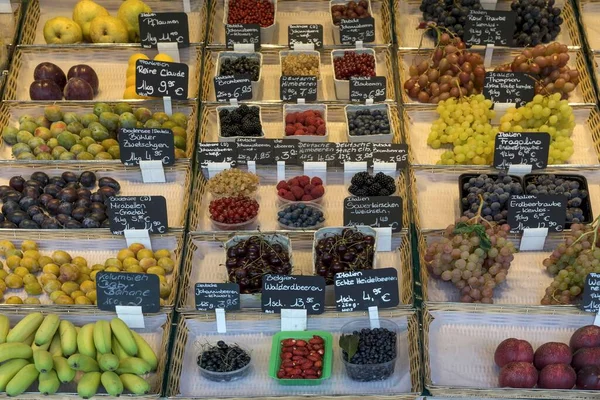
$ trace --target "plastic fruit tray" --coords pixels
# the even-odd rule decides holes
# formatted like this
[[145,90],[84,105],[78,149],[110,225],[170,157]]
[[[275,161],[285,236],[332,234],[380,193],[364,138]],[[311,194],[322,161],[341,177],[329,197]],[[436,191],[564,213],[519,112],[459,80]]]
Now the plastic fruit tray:
[[549,341],[568,343],[573,332],[581,326],[593,324],[595,314],[557,308],[550,310],[523,307],[517,308],[488,305],[484,307],[454,305],[430,305],[426,307],[423,318],[425,387],[435,396],[466,397],[524,398],[576,400],[583,399],[597,399],[598,391],[575,390],[515,389],[498,387],[498,376],[500,369],[494,364],[494,353],[498,344],[505,339],[513,337],[529,341],[534,349]]
[[[323,41],[325,46],[334,46],[334,29],[330,9],[330,0],[277,0],[275,23],[270,41],[263,40],[261,44],[288,46],[288,25],[297,24],[319,24],[323,26]],[[371,0],[371,7],[375,21],[375,44],[386,44],[391,43],[391,12],[387,1]],[[212,1],[209,20],[217,21],[208,32],[208,44],[225,46],[225,29],[223,24],[225,12],[224,0]]]
[[[183,312],[190,312],[195,310],[195,283],[226,282],[228,277],[225,265],[226,258],[224,247],[227,240],[234,235],[226,231],[219,235],[192,233],[188,235],[186,246],[187,250],[183,262],[180,282],[180,292],[177,309]],[[376,252],[375,259],[375,268],[381,268],[392,267],[397,269],[399,289],[401,304],[412,304],[413,291],[412,280],[411,244],[407,234],[392,239],[392,252]],[[295,233],[291,233],[291,246],[293,250],[293,275],[314,275],[313,254],[313,236],[300,237]],[[248,295],[243,295],[242,303],[242,309],[248,312],[247,308],[260,308],[258,296]],[[335,308],[334,296],[326,297],[326,305],[331,311]],[[267,232],[262,233],[268,237],[272,234]]]
[[[14,54],[12,65],[5,89],[4,100],[30,100],[29,91],[30,84],[34,81],[33,72],[38,64],[49,61],[59,66],[66,74],[72,65],[83,64],[90,65],[98,75],[99,81],[99,92],[92,101],[118,101],[123,99],[123,93],[126,88],[126,75],[129,57],[136,53],[142,52],[152,59],[158,54],[157,49],[142,49],[131,47],[99,47],[92,46],[86,47],[66,46],[60,47],[33,46],[18,48]],[[188,87],[188,99],[195,99],[198,95],[201,55],[202,51],[200,46],[192,46],[187,48],[180,49],[180,61],[189,66]]]
[[[416,315],[412,310],[404,309],[380,310],[380,318],[393,320],[401,328],[398,337],[399,348],[394,375],[385,381],[373,382],[355,382],[348,377],[341,362],[338,362],[341,351],[337,345],[343,324],[364,316],[364,313],[328,313],[308,318],[308,330],[320,330],[331,333],[333,337],[333,362],[331,378],[316,386],[282,386],[268,375],[272,344],[272,336],[281,331],[281,322],[279,316],[252,312],[228,313],[227,326],[227,333],[221,334],[217,333],[214,313],[208,314],[183,314],[179,321],[173,352],[170,377],[166,393],[168,397],[199,398],[239,398],[245,396],[250,392],[257,397],[304,396],[308,395],[321,397],[342,395],[353,396],[357,393],[363,395],[386,396],[402,399],[415,399],[421,390],[419,380],[420,369],[417,340],[418,325]],[[247,377],[227,384],[214,384],[199,376],[199,369],[197,359],[199,344],[223,340],[227,343],[236,343],[251,351],[252,369]]]
[[[24,22],[24,26],[20,45],[47,45],[43,33],[44,25],[49,19],[60,16],[70,18],[72,17],[74,7],[79,0],[62,0],[58,2],[50,0],[33,0],[29,2]],[[199,43],[204,41],[205,31],[207,24],[207,0],[183,0],[175,1],[153,0],[146,0],[143,2],[149,6],[153,12],[186,12],[188,16],[189,34],[190,43]],[[100,3],[112,16],[116,16],[122,0],[105,0]],[[133,43],[128,45],[139,47],[139,43]],[[186,2],[189,9],[186,11]],[[108,44],[97,44],[100,46]]]
[[[36,242],[42,256],[50,256],[54,251],[61,250],[68,252],[72,257],[82,256],[86,260],[90,268],[95,264],[103,264],[107,259],[116,257],[119,250],[128,247],[124,236],[113,235],[106,230],[98,229],[94,230],[13,230],[10,235],[4,235],[4,239],[12,242],[18,249],[24,240],[32,240]],[[175,304],[177,284],[179,279],[179,266],[181,262],[184,242],[183,233],[174,231],[164,235],[151,235],[152,250],[170,249],[175,265],[173,272],[165,276],[167,282],[172,285],[172,292],[165,302],[165,306],[172,308]],[[42,306],[50,308],[60,308],[68,312],[82,310],[98,310],[96,305],[57,305],[53,303],[48,294],[44,293],[38,297]],[[8,289],[4,293],[3,303],[9,296],[18,296],[23,299],[30,297],[23,288],[19,289]],[[32,307],[29,305],[18,305],[15,307]],[[11,273],[8,267],[4,267],[5,272]],[[35,276],[40,277],[40,273]]]

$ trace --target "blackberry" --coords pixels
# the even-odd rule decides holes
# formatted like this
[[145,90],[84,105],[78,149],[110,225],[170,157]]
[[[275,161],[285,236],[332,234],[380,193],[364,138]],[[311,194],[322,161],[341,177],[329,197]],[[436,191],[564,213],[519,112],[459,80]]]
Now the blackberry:
[[374,176],[370,176],[367,172],[361,172],[354,175],[351,180],[351,184],[348,190],[352,194],[358,196],[388,196],[396,192],[396,188],[395,183],[393,178],[382,173],[379,173]]
[[244,104],[241,104],[237,110],[240,113],[244,116],[248,114],[250,110],[250,106],[249,108],[248,105]]
[[367,196],[367,189],[363,188],[359,188],[361,189],[357,189],[355,193],[351,193],[357,196]]
[[252,81],[258,81],[260,69],[260,63],[258,59],[245,56],[243,56],[236,58],[226,58],[222,61],[220,70],[219,75],[240,75],[249,74]]
[[237,137],[262,136],[262,126],[260,122],[260,113],[259,108],[254,106],[250,107],[245,104],[243,104],[238,107],[230,111],[228,110],[219,110],[220,124],[220,133],[222,137]]
[[380,195],[383,196],[389,196],[393,193],[391,192],[390,191],[386,189],[382,189],[380,192]]
[[249,119],[245,119],[242,123],[241,131],[242,130],[246,135],[244,136],[260,136],[261,134],[261,125],[259,121],[257,121]]
[[382,188],[380,184],[375,182],[376,183],[374,183],[368,187],[367,191],[369,195],[375,196],[379,195]]
[[351,181],[352,185],[359,186],[359,187],[364,185],[367,177],[369,177],[368,173],[366,172],[359,172],[352,177]]

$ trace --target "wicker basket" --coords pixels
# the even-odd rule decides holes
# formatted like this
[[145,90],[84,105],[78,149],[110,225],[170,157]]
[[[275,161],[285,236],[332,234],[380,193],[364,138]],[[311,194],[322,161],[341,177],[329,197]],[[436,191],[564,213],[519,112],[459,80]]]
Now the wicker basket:
[[13,51],[17,44],[19,32],[19,24],[25,8],[21,1],[12,0],[10,3],[12,9],[12,13],[0,14],[0,70],[4,70],[8,69],[11,56]]
[[[50,104],[46,102],[35,102],[25,101],[23,102],[3,102],[0,106],[0,131],[7,126],[18,127],[19,118],[25,115],[29,115],[34,117],[43,115],[44,107]],[[186,143],[187,157],[191,160],[195,148],[197,128],[198,126],[198,107],[195,102],[187,101],[173,101],[172,106],[173,112],[181,112],[188,116],[188,122]],[[62,112],[89,113],[93,112],[94,102],[62,102],[60,105]],[[141,107],[145,107],[154,112],[164,111],[163,100],[122,100],[131,105],[134,110]],[[2,141],[0,136],[0,163],[3,160],[8,160],[12,163],[21,163],[12,157],[11,147]],[[120,163],[119,159],[113,162],[104,160],[101,163]],[[116,102],[108,102],[109,105],[114,106]],[[27,163],[32,160],[26,160]]]
[[[263,41],[262,45],[271,45],[288,46],[288,25],[297,24],[321,24],[323,28],[323,38],[324,46],[334,46],[331,14],[328,0],[313,0],[309,1],[297,0],[278,0],[277,5],[276,26],[273,38],[270,42]],[[392,24],[391,13],[388,1],[376,0],[371,0],[371,6],[375,23],[375,44],[388,44],[392,42]],[[219,23],[210,27],[207,36],[207,44],[225,46],[225,28]],[[211,2],[208,21],[223,21],[224,13],[224,0]]]
[[[357,398],[355,393],[361,393],[360,398],[383,399],[392,395],[397,399],[415,399],[421,391],[418,317],[412,309],[402,308],[393,310],[380,310],[380,318],[389,319],[399,325],[401,331],[398,335],[399,352],[394,375],[386,380],[372,383],[360,383],[350,380],[343,369],[339,347],[337,343],[341,328],[345,323],[358,318],[366,318],[365,313],[328,313],[318,316],[311,316],[308,320],[308,329],[318,329],[334,333],[334,357],[332,378],[320,386],[298,386],[282,387],[268,377],[267,373],[271,344],[271,336],[280,330],[280,319],[276,316],[259,313],[227,313],[227,334],[217,334],[214,314],[182,314],[177,327],[171,363],[171,369],[166,394],[171,398],[202,398],[233,397],[238,398],[246,396],[251,392],[253,396],[264,398],[285,396],[287,398],[311,395],[319,397],[341,395],[350,396],[345,398]],[[250,349],[252,360],[250,376],[238,382],[231,382],[226,385],[208,384],[199,374],[195,360],[200,350],[198,346],[207,342],[211,343],[219,339],[237,343]]]
[[[395,20],[395,28],[396,42],[400,48],[419,48],[421,41],[421,36],[424,31],[417,29],[419,23],[423,21],[422,13],[419,9],[420,1],[414,0],[394,0]],[[573,48],[577,48],[581,47],[581,43],[575,10],[574,10],[570,0],[557,0],[556,6],[562,8],[562,17],[564,21],[561,27],[561,31],[554,41],[560,42]],[[496,5],[495,9],[499,11],[510,11],[511,0],[499,0]],[[434,48],[434,42],[429,36],[425,36],[422,41],[421,48]]]
[[[62,0],[58,2],[50,0],[30,0],[23,24],[23,30],[20,45],[47,45],[43,33],[44,25],[49,19],[60,16],[71,18],[74,6],[78,3],[79,0]],[[207,0],[187,0],[190,9],[187,11],[188,19],[190,43],[200,43],[204,42],[206,32],[207,18]],[[150,6],[153,12],[161,13],[164,12],[185,12],[185,1],[153,0],[148,0],[144,2]],[[122,0],[106,0],[101,2],[101,5],[106,8],[111,15],[116,16]],[[93,44],[89,43],[84,45],[91,46],[121,46],[140,47],[140,43],[120,44]]]
[[578,9],[578,18],[581,28],[581,33],[582,43],[587,49],[587,51],[592,52],[595,50],[600,50],[600,33],[598,23],[598,18],[600,15],[600,3],[596,0],[580,0],[575,2]]
[[[581,49],[569,51],[570,58],[568,65],[572,68],[576,68],[579,73],[580,82],[576,89],[570,93],[569,100],[570,104],[576,104],[585,103],[591,105],[596,103],[596,98],[593,84],[584,53]],[[404,82],[409,79],[408,68],[415,62],[429,57],[431,50],[401,49],[398,52],[399,82],[399,91],[401,91],[401,98],[403,103],[410,106],[417,105],[435,108],[436,104],[423,104],[409,98],[403,87]],[[501,48],[494,50],[491,63],[491,67],[486,69],[491,72],[498,66],[512,61],[515,57],[521,53],[522,49],[508,48]],[[483,56],[485,51],[481,49],[470,50],[479,53]]]
[[[281,203],[277,194],[276,186],[278,182],[276,170],[271,167],[257,166],[257,172],[261,181],[257,194],[257,199],[260,204],[257,221],[249,230],[271,231],[280,229],[276,217],[276,211]],[[352,177],[347,175],[340,169],[328,169],[327,180],[325,184],[325,193],[321,205],[324,209],[325,219],[325,226],[343,226],[343,200],[350,195],[347,190],[349,184],[345,181]],[[208,209],[212,196],[205,192],[206,179],[202,173],[197,173],[192,196],[192,205],[189,226],[190,231],[219,232],[212,225],[208,217],[209,213]],[[401,171],[396,179],[397,193],[403,200],[402,225],[404,230],[408,229],[410,222],[409,202],[407,181],[408,176],[406,171]],[[303,170],[299,167],[286,167],[286,178],[289,179],[303,174]],[[302,231],[311,235],[315,230]],[[289,232],[298,235],[300,231],[290,231]]]
[[[130,56],[140,52],[140,48],[128,47],[103,47],[99,48],[94,46],[83,47],[78,45],[70,46],[35,46],[19,47],[14,56],[4,95],[4,100],[17,100],[30,101],[29,88],[33,80],[33,71],[38,64],[50,60],[61,68],[66,73],[72,65],[83,64],[89,64],[96,72],[99,79],[99,92],[93,101],[118,101],[122,99],[126,83],[126,73]],[[180,49],[180,56],[181,62],[187,64],[189,68],[189,75],[188,98],[193,99],[197,98],[199,87],[199,79],[201,67],[202,51],[201,46],[193,46],[188,48]],[[144,49],[143,53],[152,59],[157,53],[157,49]]]
[[[55,250],[65,250],[73,257],[81,256],[87,260],[89,268],[95,264],[103,264],[109,258],[116,257],[119,250],[128,247],[123,236],[113,235],[106,230],[62,230],[58,231],[34,230],[3,230],[2,240],[9,240],[18,248],[24,240],[32,240],[37,243],[41,255],[50,256]],[[184,241],[183,232],[172,231],[167,234],[151,236],[153,250],[166,249],[170,250],[175,263],[175,267],[172,273],[166,276],[168,282],[174,284],[170,295],[165,301],[165,306],[167,310],[175,306],[176,295],[179,278],[179,267],[183,257]],[[98,310],[96,305],[55,305],[46,293],[37,296],[42,304],[35,307],[60,309],[62,313],[71,313],[71,311],[88,310]],[[24,289],[7,289],[4,294],[4,300],[11,296],[18,296],[23,299],[28,297]],[[11,308],[16,306],[1,304],[0,308]],[[21,305],[17,308],[31,308],[31,305]]]
[[[428,108],[403,108],[403,128],[406,142],[410,145],[414,159],[411,165],[416,166],[434,165],[440,160],[443,153],[453,147],[445,144],[441,149],[434,149],[427,144],[427,140],[433,122],[440,117],[435,110]],[[560,165],[560,167],[587,166],[598,165],[600,152],[600,116],[597,108],[585,106],[575,106],[573,110],[577,124],[571,137],[574,144],[574,155],[568,160],[568,164]]]
[[571,335],[577,328],[593,323],[594,315],[577,311],[552,308],[534,308],[486,305],[427,305],[423,316],[424,372],[426,388],[435,396],[468,397],[484,398],[557,399],[565,400],[574,399],[598,399],[598,391],[572,390],[516,389],[496,387],[499,370],[494,363],[494,352],[497,345],[506,338],[515,337],[529,341],[534,348],[546,342],[553,341],[568,343]]
[[[177,307],[178,311],[187,312],[195,310],[195,299],[194,292],[195,284],[199,282],[213,283],[218,282],[224,282],[228,279],[224,265],[223,243],[230,237],[225,233],[212,235],[197,233],[190,233],[187,239],[185,258],[182,267],[182,274],[180,280],[180,294]],[[407,233],[392,237],[392,247],[396,251],[388,252],[377,252],[375,264],[377,268],[393,267],[397,269],[401,303],[407,305],[412,304],[413,294],[413,273],[411,257],[411,242]],[[312,259],[313,235],[289,233],[294,251],[294,274],[303,275],[314,275],[314,267]],[[328,309],[334,310],[336,305],[327,303]]]
[[[150,393],[140,396],[135,396],[136,399],[147,399],[158,398],[162,392],[163,382],[167,365],[167,356],[169,347],[171,330],[171,321],[172,317],[170,313],[161,313],[150,315],[145,315],[144,320],[146,327],[142,329],[133,329],[145,339],[157,355],[159,361],[157,371],[143,377],[149,383],[151,388]],[[100,320],[110,320],[116,317],[116,314],[107,312],[77,310],[61,313],[62,310],[45,309],[44,312],[59,312],[60,318],[71,322],[77,327]],[[39,309],[29,307],[28,309],[3,309],[1,313],[8,317],[12,327],[24,316]],[[74,381],[68,384],[61,385],[58,393],[53,396],[59,398],[77,398],[77,383]],[[40,392],[26,392],[18,397],[22,399],[41,399]],[[104,393],[97,393],[97,398],[117,399]],[[124,394],[123,396],[128,397],[132,394]]]
[[[263,90],[255,98],[259,101],[280,101],[280,78],[281,74],[279,48],[263,48],[262,54],[263,58],[261,77],[263,81]],[[331,50],[321,50],[321,58],[320,71],[321,75],[320,88],[318,92],[317,101],[336,101],[336,94],[334,80],[334,74],[331,55]],[[395,100],[394,72],[392,50],[391,46],[379,46],[371,48],[375,51],[376,67],[378,74],[387,78],[387,96],[389,100]],[[201,100],[212,102],[216,101],[213,80],[216,71],[218,51],[207,48],[205,52],[204,67],[202,81],[203,85]],[[297,3],[294,1],[285,1],[279,3]]]

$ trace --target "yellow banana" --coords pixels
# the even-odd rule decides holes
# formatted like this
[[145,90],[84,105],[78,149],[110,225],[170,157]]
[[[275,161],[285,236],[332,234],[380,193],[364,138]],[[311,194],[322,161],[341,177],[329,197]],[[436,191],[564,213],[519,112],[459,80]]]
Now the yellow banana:
[[34,331],[28,338],[27,338],[21,343],[26,344],[29,346],[32,346],[34,341],[35,333]]
[[5,343],[10,327],[10,322],[7,316],[0,314],[0,344]]
[[120,361],[130,357],[123,349],[115,337],[113,335],[112,340],[112,353],[119,357]]
[[117,339],[119,343],[125,352],[131,356],[136,356],[138,351],[137,346],[130,329],[125,323],[125,322],[118,318],[115,318],[111,320],[110,324],[113,334]]
[[34,364],[40,373],[48,372],[53,369],[54,365],[53,364],[53,360],[52,356],[48,351],[42,350],[37,350],[33,352],[33,358]]
[[[83,326],[77,336],[77,346],[79,353],[83,354],[91,358],[95,359],[96,355],[96,351],[93,339],[94,323],[90,323]],[[64,354],[64,348],[63,351]]]
[[[63,352],[61,346],[60,332],[60,328],[59,327],[59,332],[56,333],[48,349],[48,350],[52,355],[53,356],[63,356]],[[76,338],[75,340],[75,345],[76,343]]]
[[29,314],[19,321],[9,332],[6,338],[6,342],[24,342],[30,336],[35,333],[44,320],[44,315],[40,312],[34,312],[36,313]]
[[43,321],[37,330],[34,341],[35,344],[39,346],[51,342],[54,335],[59,327],[60,321],[60,317],[56,314],[48,314]]
[[18,371],[16,375],[10,380],[6,387],[6,394],[9,396],[17,396],[23,393],[38,379],[39,373],[34,364],[28,364]]
[[65,383],[69,383],[75,378],[76,374],[76,370],[72,369],[68,363],[67,359],[61,356],[57,356],[53,357],[54,367],[57,373],[58,379],[59,377],[60,382]]
[[62,355],[67,357],[73,354],[77,351],[78,345],[78,335],[76,330],[74,326],[69,320],[63,320],[60,322],[59,329],[60,344]]
[[131,330],[133,336],[135,341],[138,348],[138,357],[146,361],[151,367],[151,371],[155,371],[158,366],[158,359],[154,351],[142,336],[135,331]]
[[139,375],[143,375],[151,371],[151,366],[147,362],[140,358],[136,357],[131,357],[121,361],[117,370],[116,370],[118,374],[129,373]]
[[29,361],[24,359],[14,359],[3,363],[0,367],[0,393],[6,390],[6,386],[11,379],[24,367],[29,364]]
[[46,395],[50,395],[55,394],[58,390],[61,383],[58,378],[56,371],[52,370],[46,372],[40,373],[38,379],[39,381],[38,386],[38,390],[41,394]]
[[123,391],[123,384],[120,379],[118,375],[114,372],[110,371],[104,371],[101,376],[101,381],[102,385],[106,391],[109,395],[117,397],[121,395]]
[[125,389],[126,389],[135,395],[142,395],[150,393],[150,386],[148,382],[142,378],[136,375],[132,374],[121,374],[119,377]]
[[48,350],[51,344],[51,342],[49,342],[40,346],[36,345],[35,342],[31,344],[31,347],[34,352],[38,350]]
[[77,387],[77,392],[80,397],[87,399],[94,396],[97,392],[100,384],[101,378],[101,372],[86,372],[79,381]]
[[89,372],[95,372],[99,371],[99,367],[96,360],[83,354],[74,354],[67,359],[69,366],[73,369],[78,371]]
[[32,357],[33,351],[29,345],[22,343],[4,343],[0,345],[0,363],[8,360],[17,358],[22,359],[27,359]]
[[116,355],[112,354],[103,354],[99,357],[98,362],[99,366],[102,371],[114,371],[119,367],[120,361],[120,360]]
[[97,320],[94,326],[93,335],[94,344],[96,349],[98,353],[102,354],[106,354],[111,352],[111,330],[110,323],[105,320]]

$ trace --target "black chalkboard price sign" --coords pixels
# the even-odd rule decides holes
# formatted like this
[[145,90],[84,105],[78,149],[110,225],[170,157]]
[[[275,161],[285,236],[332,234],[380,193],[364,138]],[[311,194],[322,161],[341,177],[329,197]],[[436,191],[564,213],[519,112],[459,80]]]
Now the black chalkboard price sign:
[[391,227],[394,233],[400,232],[402,228],[402,199],[398,196],[380,196],[368,197],[350,196],[345,199],[343,213],[344,226],[357,226],[362,225],[379,228],[387,227]]
[[308,314],[320,314],[324,312],[325,300],[325,279],[320,276],[271,275],[265,275],[262,280],[263,284],[261,298],[261,307],[263,312],[268,313],[280,313],[282,309],[306,309]]
[[398,170],[404,169],[408,164],[408,148],[407,144],[378,143],[373,143],[373,162],[394,163],[395,161]]
[[563,195],[533,195],[526,194],[522,195],[512,195],[509,200],[508,205],[508,218],[507,218],[511,233],[518,233],[528,228],[548,228],[549,231],[562,232],[565,228],[567,198]]
[[250,75],[221,75],[214,77],[214,83],[216,100],[220,102],[226,102],[232,99],[236,99],[239,101],[252,99],[252,84]]
[[338,142],[336,145],[336,153],[337,161],[342,165],[346,162],[372,162],[373,156],[373,143],[365,142]]
[[483,45],[492,44],[498,46],[512,46],[514,32],[516,28],[516,13],[512,11],[478,10],[470,10],[465,25],[464,36],[466,44],[471,45]]
[[288,46],[293,49],[295,44],[313,44],[315,49],[323,48],[323,26],[319,24],[296,24],[292,25],[288,25]]
[[151,234],[163,234],[167,232],[168,225],[166,199],[162,196],[111,196],[107,202],[107,209],[110,225],[110,229],[113,234],[123,234],[125,230],[147,230]]
[[349,312],[359,310],[368,310],[369,307],[376,306],[379,308],[390,308],[398,306],[399,302],[399,294],[397,270],[394,268],[384,268],[380,269],[346,272],[342,272],[335,275],[334,287],[335,293],[336,309],[341,312]]
[[160,285],[158,275],[137,273],[107,272],[101,271],[96,276],[97,305],[99,309],[105,311],[115,311],[115,306],[141,306],[142,313],[155,313],[160,311]]
[[550,142],[550,134],[543,132],[499,132],[496,136],[495,141],[494,164],[495,168],[502,169],[508,169],[510,165],[519,164],[531,165],[533,169],[541,169],[546,168],[548,161]]
[[485,77],[483,94],[488,99],[495,103],[514,103],[519,107],[524,105],[532,100],[535,94],[535,82],[528,74],[517,72],[486,72]]
[[181,63],[167,62],[147,60],[137,60],[136,65],[136,93],[141,96],[156,97],[171,97],[174,99],[188,99],[188,84],[189,68],[187,64]]
[[336,143],[326,142],[298,142],[298,160],[301,164],[305,162],[326,162],[328,166],[338,166],[339,164],[337,158],[337,150]]
[[351,77],[349,82],[350,100],[354,102],[363,102],[370,98],[375,102],[380,102],[385,101],[387,97],[386,90],[386,77],[382,76],[376,76],[374,77]]
[[307,101],[317,101],[317,78],[314,76],[280,76],[280,99],[283,101],[295,101],[301,98]]
[[139,165],[139,161],[146,161],[159,160],[165,165],[173,165],[175,161],[175,154],[174,137],[173,133],[170,129],[154,128],[119,128],[119,143],[121,160],[123,164],[128,166]]
[[158,42],[177,43],[179,48],[188,47],[190,43],[188,17],[186,13],[182,12],[166,12],[164,13],[140,13],[138,17],[140,32],[141,45],[145,48],[156,48]]
[[298,163],[299,141],[295,139],[274,139],[273,142],[273,156],[275,162],[283,161],[287,164],[292,165],[297,165]]
[[237,155],[237,145],[233,142],[206,142],[198,144],[198,156],[200,164],[202,168],[207,168],[209,163],[214,163],[229,162],[232,168],[236,166],[238,156]]
[[248,161],[253,161],[257,164],[262,165],[270,165],[274,164],[273,147],[273,139],[251,138],[240,138],[236,139],[238,158],[238,164],[246,165]]
[[342,44],[355,44],[358,40],[366,43],[375,42],[375,23],[373,17],[368,17],[366,18],[362,18],[342,19],[339,26],[340,30],[340,40]]
[[600,273],[589,273],[586,277],[584,287],[582,300],[580,304],[581,309],[586,312],[599,313],[600,311]]
[[235,44],[253,44],[255,50],[261,47],[260,25],[256,24],[229,24],[225,25],[226,43],[226,47],[229,49],[233,49]]
[[240,310],[240,291],[238,283],[196,283],[195,288],[195,298],[196,310],[201,311],[212,311],[219,308],[227,310]]

